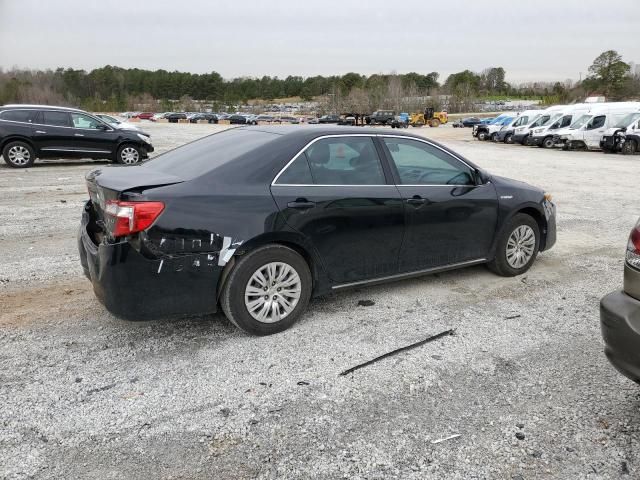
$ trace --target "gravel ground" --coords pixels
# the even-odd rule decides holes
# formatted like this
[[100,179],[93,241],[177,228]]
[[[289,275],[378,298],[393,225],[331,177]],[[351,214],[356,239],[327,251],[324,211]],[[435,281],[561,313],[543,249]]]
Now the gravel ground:
[[[598,312],[599,297],[621,286],[623,254],[628,232],[638,216],[639,159],[591,152],[563,152],[471,141],[470,129],[443,128],[411,130],[442,141],[492,172],[544,186],[558,204],[558,243],[524,277],[500,278],[479,267],[335,294],[314,301],[300,322],[286,332],[266,338],[249,337],[231,326],[221,315],[151,322],[125,322],[113,317],[98,303],[80,269],[74,238],[86,192],[82,176],[98,162],[45,162],[20,172],[0,165],[0,478],[182,478],[519,479],[595,479],[640,478],[640,388],[615,372],[602,354]],[[206,125],[145,125],[158,153],[224,127]],[[339,372],[386,352],[453,327],[456,333],[344,376]],[[372,300],[374,305],[358,306],[359,300]]]

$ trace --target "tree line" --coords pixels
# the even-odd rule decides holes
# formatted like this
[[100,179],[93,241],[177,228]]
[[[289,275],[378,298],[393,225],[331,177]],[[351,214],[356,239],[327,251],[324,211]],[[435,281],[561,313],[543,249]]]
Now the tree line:
[[176,107],[176,99],[182,107],[194,100],[206,101],[215,106],[241,105],[256,99],[268,101],[278,98],[298,97],[305,101],[321,99],[328,110],[350,108],[355,111],[371,111],[377,108],[411,109],[410,98],[423,103],[428,99],[437,108],[439,95],[448,95],[447,107],[452,111],[469,109],[477,99],[501,96],[517,98],[541,98],[549,103],[570,101],[594,91],[614,99],[640,95],[640,82],[637,72],[633,72],[615,51],[607,51],[600,55],[589,69],[590,75],[581,82],[537,82],[520,85],[510,85],[505,81],[506,71],[501,67],[491,67],[479,72],[467,70],[449,75],[441,84],[438,72],[420,73],[362,75],[354,72],[342,75],[309,77],[291,76],[284,78],[265,76],[259,78],[243,77],[226,80],[217,72],[202,74],[161,70],[152,71],[134,68],[122,68],[109,65],[89,71],[68,68],[53,70],[0,70],[0,103],[40,103],[78,106],[88,110],[118,111],[136,108],[141,105],[154,105],[161,110],[170,110]]

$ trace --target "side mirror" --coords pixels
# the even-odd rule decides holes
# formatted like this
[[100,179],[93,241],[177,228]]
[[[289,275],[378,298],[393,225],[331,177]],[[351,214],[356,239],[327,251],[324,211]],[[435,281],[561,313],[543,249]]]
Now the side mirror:
[[106,131],[110,128],[107,125],[103,124],[98,124],[96,128],[97,129],[102,131]]

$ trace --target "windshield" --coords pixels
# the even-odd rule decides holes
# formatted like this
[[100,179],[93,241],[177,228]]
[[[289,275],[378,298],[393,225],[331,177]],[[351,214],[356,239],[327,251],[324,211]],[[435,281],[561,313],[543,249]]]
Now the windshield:
[[112,124],[119,124],[120,122],[116,119],[110,116],[102,114],[97,116],[99,117],[105,121]]
[[501,124],[502,122],[505,118],[510,118],[503,115],[499,115],[501,116],[496,117],[487,124]]
[[549,115],[543,115],[539,114],[535,116],[534,116],[532,120],[529,125],[530,128],[537,127],[542,125],[549,119]]
[[[557,120],[563,118],[563,114],[561,113],[556,113],[554,114],[549,116],[545,116],[547,117],[543,124],[541,123],[537,126],[545,126],[554,124],[558,123]],[[545,117],[544,115],[543,118]]]
[[576,120],[575,122],[570,125],[570,129],[578,129],[585,125],[592,117],[592,115],[588,114],[584,115],[583,115]]
[[615,128],[625,128],[628,126],[640,117],[640,112],[637,112],[629,114],[619,121],[614,127]]

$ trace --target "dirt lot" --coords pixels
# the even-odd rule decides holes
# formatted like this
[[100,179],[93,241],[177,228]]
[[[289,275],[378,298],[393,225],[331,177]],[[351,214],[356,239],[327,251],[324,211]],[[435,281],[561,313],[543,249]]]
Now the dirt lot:
[[[133,323],[115,319],[98,303],[80,269],[74,237],[86,193],[82,176],[98,162],[45,162],[25,171],[0,167],[0,478],[296,478],[599,479],[640,477],[640,388],[616,373],[603,357],[597,306],[601,296],[621,286],[623,254],[628,232],[638,216],[640,157],[611,156],[592,152],[567,152],[473,142],[468,129],[443,128],[412,130],[441,141],[492,172],[544,186],[558,204],[558,243],[522,278],[498,278],[481,267],[335,294],[313,302],[304,318],[288,332],[266,338],[248,337],[220,316]],[[206,125],[145,125],[159,153],[223,127]],[[341,370],[452,327],[457,333],[341,377]],[[364,299],[376,302],[372,307],[357,306]],[[460,434],[439,444],[434,441]]]

